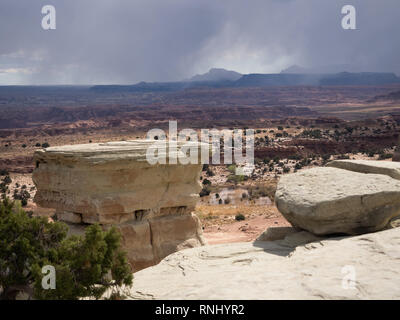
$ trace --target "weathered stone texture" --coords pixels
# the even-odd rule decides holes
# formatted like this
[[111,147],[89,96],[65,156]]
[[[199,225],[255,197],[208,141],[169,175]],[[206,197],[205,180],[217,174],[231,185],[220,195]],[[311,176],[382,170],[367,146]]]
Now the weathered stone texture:
[[[303,232],[289,235],[283,240],[225,244],[202,247],[174,253],[163,260],[160,264],[141,271],[135,274],[135,282],[130,295],[137,299],[175,299],[179,300],[190,299],[228,299],[232,300],[251,299],[400,299],[400,228],[368,234],[352,237],[322,239]],[[354,283],[345,280],[349,274],[349,265],[355,273]]]
[[[38,151],[34,155],[36,166],[33,175],[33,180],[38,190],[34,200],[40,206],[56,209],[57,219],[71,223],[98,223],[105,226],[117,225],[123,236],[123,243],[135,270],[157,263],[168,254],[187,247],[193,247],[204,244],[200,222],[192,212],[198,199],[201,186],[199,180],[202,164],[180,164],[179,159],[185,156],[178,149],[175,154],[178,160],[176,164],[150,164],[146,159],[146,150],[154,141],[145,140],[129,141],[54,147]],[[193,142],[191,146],[200,146]]]
[[309,231],[317,235],[338,234],[358,234],[382,230],[389,222],[393,218],[400,215],[400,181],[381,174],[365,174],[341,169],[329,168],[314,168],[282,176],[278,184],[275,196],[275,201],[278,209],[293,226]]

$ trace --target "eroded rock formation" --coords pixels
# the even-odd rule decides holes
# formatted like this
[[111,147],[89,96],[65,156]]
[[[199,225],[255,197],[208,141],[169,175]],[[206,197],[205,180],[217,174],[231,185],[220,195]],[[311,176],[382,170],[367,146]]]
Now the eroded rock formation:
[[[40,206],[56,209],[57,219],[74,224],[88,224],[99,223],[106,228],[114,224],[121,232],[123,245],[128,254],[129,259],[135,271],[155,264],[168,255],[180,249],[198,246],[204,244],[200,222],[192,212],[196,203],[201,186],[199,180],[202,164],[181,165],[179,160],[176,164],[159,164],[151,165],[146,159],[146,150],[154,141],[146,140],[128,141],[54,147],[38,151],[34,155],[36,167],[33,173],[33,180],[38,190],[34,200]],[[178,160],[184,156],[178,147],[175,154]]]
[[278,209],[293,226],[309,231],[317,235],[342,234],[359,234],[381,230],[387,225],[392,218],[400,215],[400,181],[383,174],[367,174],[330,167],[305,170],[282,176],[278,184],[275,196],[275,201]]

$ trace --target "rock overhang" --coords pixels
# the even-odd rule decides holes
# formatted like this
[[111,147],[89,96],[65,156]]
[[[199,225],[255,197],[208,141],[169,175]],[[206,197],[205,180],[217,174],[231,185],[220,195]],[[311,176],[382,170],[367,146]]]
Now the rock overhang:
[[[200,221],[192,212],[198,200],[201,188],[200,177],[202,166],[201,162],[182,164],[180,160],[188,157],[182,151],[183,146],[199,150],[204,144],[189,141],[165,142],[166,149],[162,148],[163,142],[152,140],[133,140],[127,141],[52,147],[35,152],[34,157],[36,168],[33,173],[33,180],[38,190],[34,200],[40,207],[55,208],[57,219],[77,225],[98,223],[107,228],[114,224],[121,232],[124,246],[135,271],[157,263],[167,255],[178,250],[204,244]],[[177,163],[164,163],[150,164],[146,155],[147,150],[158,143],[162,155],[175,157]],[[197,157],[201,156],[199,151]]]
[[201,161],[201,148],[206,148],[212,151],[216,149],[205,143],[186,141],[150,140],[135,140],[82,144],[51,147],[39,150],[34,153],[35,161],[49,159],[55,159],[75,161],[77,160],[91,164],[99,164],[122,160],[126,161],[149,162],[146,155],[149,148],[155,147],[160,154],[156,154],[161,157],[165,156],[169,165],[169,158],[177,159],[179,164],[181,159],[185,159],[189,156],[182,151],[183,147],[188,149],[192,148],[198,150],[196,159],[199,164]]

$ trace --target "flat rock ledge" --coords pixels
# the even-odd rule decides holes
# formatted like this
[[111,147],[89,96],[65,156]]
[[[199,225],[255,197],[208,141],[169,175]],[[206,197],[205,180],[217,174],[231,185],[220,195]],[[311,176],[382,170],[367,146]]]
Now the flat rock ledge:
[[[135,271],[139,270],[157,263],[166,256],[178,250],[204,245],[200,221],[192,212],[198,200],[201,187],[199,180],[202,167],[201,163],[182,165],[179,160],[176,164],[150,164],[146,158],[147,149],[154,144],[155,140],[126,141],[53,147],[38,151],[34,155],[36,167],[33,173],[33,180],[38,190],[34,200],[39,206],[55,209],[57,218],[70,224],[72,229],[79,233],[84,225],[98,223],[106,228],[114,225],[121,231],[123,246],[127,251],[129,260]],[[185,156],[179,150],[179,143],[175,155],[178,160]],[[200,144],[185,142],[198,149]]]
[[293,226],[313,233],[317,235],[342,234],[353,235],[377,231],[384,229],[391,219],[400,215],[400,181],[383,174],[366,174],[330,167],[314,168],[282,176],[278,184],[275,199],[276,204],[278,209]]
[[374,174],[381,174],[389,176],[395,179],[400,180],[400,162],[385,161],[363,160],[335,160],[327,164],[327,167],[334,167],[361,173]]
[[236,243],[201,247],[180,251],[169,256],[157,265],[136,273],[130,298],[137,299],[174,299],[178,300],[193,299],[204,299],[208,300],[223,299],[237,300],[242,299],[400,299],[400,228],[397,228],[359,236],[322,239],[304,232],[287,235],[285,239],[271,242],[259,241],[252,243]]

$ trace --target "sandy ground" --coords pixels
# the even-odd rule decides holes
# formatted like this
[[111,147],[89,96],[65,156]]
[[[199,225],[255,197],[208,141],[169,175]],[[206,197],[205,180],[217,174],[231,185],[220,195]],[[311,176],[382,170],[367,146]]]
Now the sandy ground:
[[[274,205],[265,206],[245,205],[232,206],[222,205],[200,205],[196,207],[196,212],[203,224],[203,234],[208,244],[213,244],[239,242],[253,241],[264,231],[269,227],[286,226],[290,225],[278,211]],[[236,221],[235,216],[240,213],[245,216],[245,220],[241,221]]]
[[236,221],[230,224],[222,225],[221,226],[215,225],[205,228],[203,231],[204,236],[208,244],[215,244],[239,242],[248,242],[253,241],[264,231],[269,227],[290,226],[290,224],[281,216],[270,217],[266,216],[260,216],[256,217],[252,217],[247,220],[241,221]]

